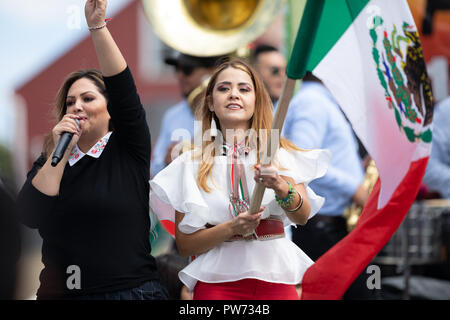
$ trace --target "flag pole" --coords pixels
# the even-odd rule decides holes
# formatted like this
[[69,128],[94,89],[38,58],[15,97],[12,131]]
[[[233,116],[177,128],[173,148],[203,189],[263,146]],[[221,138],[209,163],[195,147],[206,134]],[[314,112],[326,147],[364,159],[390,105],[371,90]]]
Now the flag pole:
[[[279,139],[284,122],[297,79],[301,79],[305,75],[310,53],[313,45],[315,36],[320,19],[325,0],[308,0],[301,20],[300,26],[286,71],[287,76],[285,79],[280,99],[274,117],[272,125],[271,132],[276,132]],[[253,214],[258,212],[261,204],[265,188],[262,184],[257,183],[253,191],[250,201],[249,212]],[[266,145],[267,149],[263,153],[261,161],[262,164],[267,164],[272,161],[276,150],[271,150],[272,144],[272,134],[269,134]]]
[[[271,130],[274,132],[278,132],[278,135],[280,135],[288,108],[290,100],[292,96],[296,83],[297,79],[293,79],[286,77],[284,82],[280,99],[274,117]],[[257,183],[256,184],[251,197],[250,202],[249,213],[257,213],[260,207],[265,189],[264,185]],[[262,164],[267,164],[272,161],[276,150],[271,150],[272,144],[272,136],[270,133],[266,144],[267,150],[263,153],[261,161]]]

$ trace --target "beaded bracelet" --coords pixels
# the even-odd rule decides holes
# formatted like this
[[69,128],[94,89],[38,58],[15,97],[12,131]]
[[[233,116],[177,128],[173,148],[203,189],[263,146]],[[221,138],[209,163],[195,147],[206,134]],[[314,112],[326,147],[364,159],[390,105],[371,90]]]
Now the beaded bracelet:
[[295,189],[290,183],[286,181],[286,184],[287,182],[289,188],[288,195],[284,198],[280,199],[275,193],[275,198],[278,203],[281,207],[285,208],[289,207],[293,200],[295,196]]
[[98,30],[103,28],[106,27],[108,21],[112,19],[110,18],[109,18],[105,19],[105,20],[104,24],[103,24],[99,26],[89,27],[89,29],[88,27],[89,31]]

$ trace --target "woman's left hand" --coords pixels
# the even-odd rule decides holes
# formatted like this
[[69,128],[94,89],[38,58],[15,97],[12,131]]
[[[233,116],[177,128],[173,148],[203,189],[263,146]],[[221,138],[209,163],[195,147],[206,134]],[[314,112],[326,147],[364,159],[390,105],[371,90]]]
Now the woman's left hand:
[[286,186],[286,182],[278,173],[277,169],[271,165],[267,165],[263,166],[259,165],[255,165],[255,171],[254,180],[258,183],[263,184],[267,188],[272,189],[276,191],[281,189]]
[[85,11],[86,21],[89,27],[97,27],[103,25],[105,22],[106,10],[107,4],[107,0],[87,0],[85,6]]

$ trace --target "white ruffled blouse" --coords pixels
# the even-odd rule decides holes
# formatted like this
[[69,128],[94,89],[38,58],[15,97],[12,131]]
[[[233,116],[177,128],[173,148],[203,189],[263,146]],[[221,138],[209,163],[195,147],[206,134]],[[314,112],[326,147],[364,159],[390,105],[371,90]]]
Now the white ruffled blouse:
[[[258,240],[225,242],[198,256],[179,273],[180,280],[192,291],[198,281],[213,283],[236,281],[246,278],[252,278],[274,283],[297,284],[301,282],[304,272],[313,262],[298,246],[285,237],[263,241]],[[150,201],[151,206],[161,220],[175,221],[175,210],[186,214],[179,225],[179,230],[186,234],[190,234],[205,228],[206,224],[217,225],[232,219],[229,209],[229,196],[227,186],[227,156],[215,156],[211,179],[207,179],[212,191],[208,193],[198,187],[196,179],[200,161],[192,158],[192,151],[181,154],[150,181],[151,190]],[[316,214],[326,199],[315,194],[308,185],[312,180],[324,176],[331,160],[330,150],[290,151],[280,148],[277,157],[280,169],[278,174],[291,177],[295,182],[304,184],[311,206],[310,218]],[[261,205],[265,207],[262,218],[267,218],[271,215],[279,216],[286,226],[293,224],[276,201],[274,191],[266,188]],[[256,162],[256,153],[252,150],[243,161],[249,193],[251,194],[255,186],[253,166]]]

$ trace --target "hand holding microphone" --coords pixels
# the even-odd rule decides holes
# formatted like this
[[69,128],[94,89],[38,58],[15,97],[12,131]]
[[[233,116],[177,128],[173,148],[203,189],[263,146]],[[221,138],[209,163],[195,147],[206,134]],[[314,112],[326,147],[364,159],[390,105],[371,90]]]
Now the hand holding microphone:
[[[70,114],[66,114],[61,121],[57,124],[53,130],[53,134],[54,138],[60,136],[60,138],[56,144],[56,147],[53,153],[52,158],[51,164],[54,168],[64,156],[65,153],[72,140],[74,134],[79,136],[81,128],[77,116]],[[75,144],[78,140],[78,137],[74,142]]]

